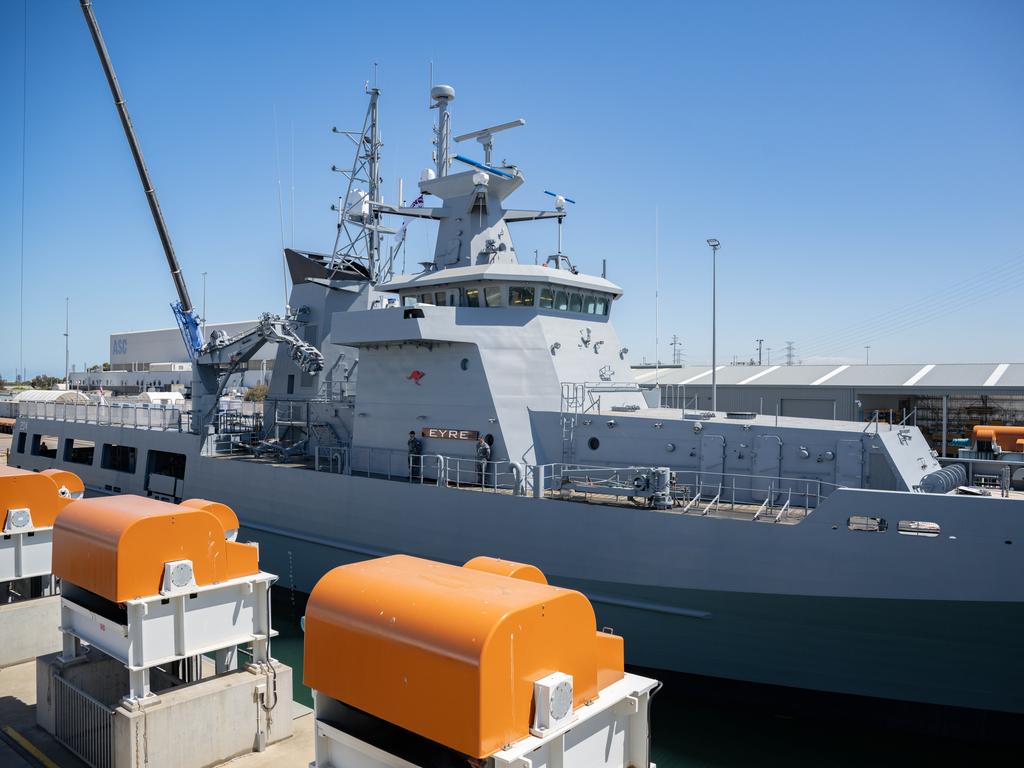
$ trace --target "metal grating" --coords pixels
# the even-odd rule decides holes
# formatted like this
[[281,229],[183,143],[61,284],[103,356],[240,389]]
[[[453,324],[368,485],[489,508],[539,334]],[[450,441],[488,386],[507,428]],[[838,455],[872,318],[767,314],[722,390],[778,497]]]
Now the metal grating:
[[112,738],[113,712],[109,707],[73,686],[69,681],[57,675],[52,675],[55,722],[55,739],[93,768],[113,768],[113,742]]

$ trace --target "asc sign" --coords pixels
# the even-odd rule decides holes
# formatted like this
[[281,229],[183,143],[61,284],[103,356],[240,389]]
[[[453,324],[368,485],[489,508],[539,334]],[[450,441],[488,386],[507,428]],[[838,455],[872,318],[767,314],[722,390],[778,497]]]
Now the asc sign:
[[479,438],[479,431],[452,429],[423,427],[421,433],[422,437],[436,439],[469,440],[474,441]]

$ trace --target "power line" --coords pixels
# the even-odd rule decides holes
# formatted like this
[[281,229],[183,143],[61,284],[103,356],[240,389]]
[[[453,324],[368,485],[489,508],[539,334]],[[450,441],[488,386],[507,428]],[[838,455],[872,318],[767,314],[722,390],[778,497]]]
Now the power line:
[[810,351],[805,350],[806,354],[817,355],[824,353],[840,351],[863,345],[864,342],[874,341],[943,317],[959,309],[977,305],[978,300],[983,297],[1001,294],[1024,286],[1024,274],[1019,274],[1015,277],[996,282],[990,280],[989,284],[969,290],[947,302],[937,303],[924,311],[911,309],[897,316],[881,316],[875,321],[863,327],[851,328],[821,342],[810,346]]
[[[908,303],[904,302],[891,310],[873,315],[866,321],[845,327],[837,333],[819,335],[805,342],[805,353],[814,354],[862,345],[864,341],[879,337],[871,335],[883,331],[887,333],[897,332],[910,319],[916,325],[922,322],[922,318],[942,315],[954,308],[974,301],[984,296],[1001,293],[1024,284],[1024,273],[1019,272],[1019,257],[1014,257],[1010,261],[984,273]],[[1006,271],[1013,276],[1000,282],[992,280],[992,275]]]
[[672,359],[673,365],[682,365],[683,357],[683,343],[679,338],[677,334],[673,334],[670,345],[673,349],[672,354]]

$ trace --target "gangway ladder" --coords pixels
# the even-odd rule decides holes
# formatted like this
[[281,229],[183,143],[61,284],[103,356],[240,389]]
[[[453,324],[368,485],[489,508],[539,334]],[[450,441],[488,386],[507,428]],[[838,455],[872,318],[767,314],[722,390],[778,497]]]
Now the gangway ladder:
[[561,387],[560,416],[562,439],[562,464],[573,464],[575,460],[575,435],[580,416],[585,410],[586,387],[583,383],[562,382]]

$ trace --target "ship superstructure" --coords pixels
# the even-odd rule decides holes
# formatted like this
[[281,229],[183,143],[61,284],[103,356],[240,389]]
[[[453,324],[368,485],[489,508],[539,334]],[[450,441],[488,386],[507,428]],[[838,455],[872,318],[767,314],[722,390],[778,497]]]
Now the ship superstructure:
[[[333,565],[393,552],[459,563],[478,553],[538,564],[555,584],[579,588],[595,603],[599,622],[626,636],[631,663],[707,675],[969,707],[1023,712],[1024,565],[1016,550],[1024,540],[1021,500],[956,495],[963,473],[941,465],[916,427],[664,409],[633,378],[611,318],[621,289],[606,278],[581,274],[560,248],[544,265],[518,263],[512,224],[566,218],[563,198],[549,211],[510,210],[504,203],[526,180],[520,167],[490,162],[493,133],[483,132],[484,162],[449,154],[451,87],[438,85],[431,94],[439,112],[434,167],[420,180],[423,206],[388,205],[372,190],[339,201],[341,222],[387,234],[386,217],[425,218],[439,223],[435,251],[416,275],[390,275],[393,252],[375,236],[327,255],[291,250],[286,253],[293,282],[289,319],[267,318],[249,339],[207,340],[197,357],[192,410],[148,409],[146,422],[106,405],[27,409],[18,416],[10,464],[35,469],[64,465],[78,473],[92,493],[132,492],[173,501],[196,495],[230,504],[283,585],[306,591]],[[274,333],[283,336],[262,418],[228,418],[217,407],[219,376]],[[362,135],[377,135],[375,111]],[[410,431],[423,448],[410,457]],[[470,169],[451,173],[453,160]]]

